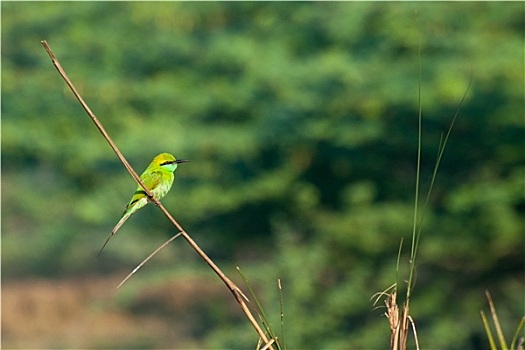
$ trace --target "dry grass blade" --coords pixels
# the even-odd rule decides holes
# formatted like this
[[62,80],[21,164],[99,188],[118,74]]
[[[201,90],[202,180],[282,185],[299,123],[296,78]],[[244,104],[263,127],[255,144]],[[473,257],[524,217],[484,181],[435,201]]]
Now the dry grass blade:
[[521,337],[518,343],[517,350],[524,350],[525,348],[525,337]]
[[[382,292],[378,292],[373,295],[370,300],[374,299],[375,297],[375,302],[374,300],[373,305],[375,305],[384,297],[388,298],[388,297],[391,293],[388,291],[392,290],[393,292],[396,290],[397,284],[395,283],[383,291]],[[378,306],[374,308],[374,310],[378,308],[382,307],[384,306]]]
[[267,350],[275,341],[275,339],[270,339],[270,341],[262,348],[260,349],[263,350]]
[[412,331],[414,335],[414,337],[416,348],[418,350],[420,349],[419,344],[416,328],[415,323],[412,317],[410,316],[408,316],[408,318],[412,327]]
[[399,339],[400,319],[398,306],[396,300],[396,293],[395,291],[390,294],[386,297],[385,303],[387,311],[386,310],[385,314],[388,320],[391,331],[391,338],[390,345],[391,343],[390,350],[398,350]]
[[397,293],[395,289],[389,293],[385,292],[377,293],[378,295],[376,302],[382,297],[385,296],[385,302],[386,310],[384,314],[388,319],[391,332],[390,349],[393,350],[406,350],[409,331],[411,326],[414,335],[416,347],[419,350],[419,343],[415,325],[415,323],[409,313],[409,308],[408,304],[404,303],[402,308],[400,311],[397,301]]
[[180,231],[179,233],[172,237],[170,239],[160,246],[145,259],[129,274],[126,277],[117,287],[116,289],[118,289],[137,271],[148,261],[162,249],[166,246],[171,242],[181,235]]

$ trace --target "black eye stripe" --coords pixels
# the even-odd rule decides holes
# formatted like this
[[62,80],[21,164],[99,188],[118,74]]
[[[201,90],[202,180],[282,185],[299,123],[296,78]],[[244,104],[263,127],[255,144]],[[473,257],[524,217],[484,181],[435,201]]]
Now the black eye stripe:
[[175,163],[175,161],[168,161],[164,162],[160,164],[161,166]]

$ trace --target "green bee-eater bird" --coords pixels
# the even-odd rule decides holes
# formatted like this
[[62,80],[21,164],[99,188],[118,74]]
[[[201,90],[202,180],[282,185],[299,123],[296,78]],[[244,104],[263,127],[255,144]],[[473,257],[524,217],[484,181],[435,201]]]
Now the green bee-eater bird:
[[[155,198],[159,200],[165,196],[170,189],[173,183],[175,177],[174,173],[180,163],[188,162],[188,160],[181,159],[177,159],[172,155],[168,153],[161,153],[155,157],[140,177],[141,180]],[[131,215],[138,210],[143,207],[148,203],[149,199],[142,187],[139,184],[134,194],[127,206],[121,218],[114,228],[102,247],[98,255],[100,255],[102,251],[111,238]]]

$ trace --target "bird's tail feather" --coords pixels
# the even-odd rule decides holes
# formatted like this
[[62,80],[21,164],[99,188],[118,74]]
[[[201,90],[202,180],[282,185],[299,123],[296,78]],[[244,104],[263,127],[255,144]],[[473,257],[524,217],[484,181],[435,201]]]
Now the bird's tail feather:
[[131,212],[126,212],[122,217],[113,229],[111,233],[107,239],[104,243],[98,254],[99,257],[100,255],[107,244],[112,237],[114,235],[115,235],[120,228],[124,223],[130,216],[133,213]]
[[116,233],[124,223],[130,216],[132,213],[131,211],[127,211],[129,212],[125,213],[119,221],[112,230],[111,235],[111,236],[115,234],[117,234]]

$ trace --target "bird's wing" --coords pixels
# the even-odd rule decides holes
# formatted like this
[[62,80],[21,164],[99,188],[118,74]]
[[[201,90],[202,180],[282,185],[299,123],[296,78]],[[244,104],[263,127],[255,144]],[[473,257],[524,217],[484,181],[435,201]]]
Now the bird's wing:
[[[158,185],[162,178],[162,172],[158,171],[153,171],[141,175],[141,179],[145,186],[151,191]],[[143,198],[147,196],[143,188],[139,184],[134,194],[126,208],[126,212],[136,203]]]
[[[107,244],[111,238],[131,215],[136,211],[144,206],[148,203],[147,196],[143,188],[139,184],[134,194],[126,208],[121,218],[117,224],[113,229],[110,235],[105,242],[98,254],[99,256],[102,251]],[[163,173],[160,171],[153,171],[149,172],[147,171],[141,175],[141,179],[145,186],[152,192],[158,185],[162,179]]]

